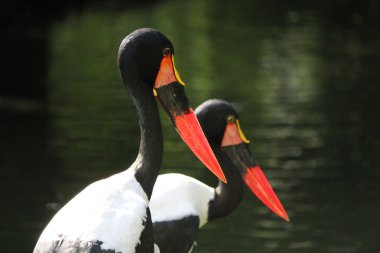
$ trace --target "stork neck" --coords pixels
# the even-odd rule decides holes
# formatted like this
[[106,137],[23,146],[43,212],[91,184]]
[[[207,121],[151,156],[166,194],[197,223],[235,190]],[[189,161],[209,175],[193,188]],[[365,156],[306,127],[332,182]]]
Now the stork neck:
[[241,176],[235,166],[225,153],[221,149],[220,147],[213,146],[213,150],[222,168],[228,183],[226,184],[219,180],[218,186],[215,189],[215,195],[214,199],[210,201],[209,206],[208,220],[212,220],[218,218],[223,217],[229,214],[238,206],[241,201],[243,194],[243,182]]
[[162,160],[163,146],[163,139],[162,130],[157,103],[153,95],[153,92],[147,84],[141,82],[132,86],[133,89],[129,89],[137,111],[141,136],[139,150],[137,157],[134,163],[135,175],[136,178],[144,190],[150,200],[154,184],[158,175]]

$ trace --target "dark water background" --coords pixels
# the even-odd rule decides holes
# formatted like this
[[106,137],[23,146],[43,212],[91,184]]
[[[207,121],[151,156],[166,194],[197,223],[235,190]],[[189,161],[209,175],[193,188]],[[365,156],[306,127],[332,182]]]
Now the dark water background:
[[[139,138],[136,116],[130,100],[120,81],[116,61],[116,53],[122,37],[139,27],[155,27],[171,38],[176,50],[176,65],[187,86],[186,92],[194,108],[207,98],[221,98],[233,102],[239,107],[242,127],[251,142],[252,149],[290,215],[291,222],[287,223],[274,216],[247,191],[241,206],[228,217],[206,225],[201,232],[195,252],[317,252],[323,253],[380,252],[380,161],[378,157],[380,149],[380,3],[376,1],[272,1],[257,0],[211,1],[195,0],[191,1],[166,1],[135,3],[78,1],[55,1],[32,3],[9,1],[0,13],[5,28],[1,30],[0,143],[0,238],[1,252],[31,252],[40,233],[59,207],[90,183],[128,167],[136,156]],[[176,134],[166,116],[162,114],[165,142],[165,151],[162,172],[179,172],[191,175],[211,185],[217,181],[194,157]]]

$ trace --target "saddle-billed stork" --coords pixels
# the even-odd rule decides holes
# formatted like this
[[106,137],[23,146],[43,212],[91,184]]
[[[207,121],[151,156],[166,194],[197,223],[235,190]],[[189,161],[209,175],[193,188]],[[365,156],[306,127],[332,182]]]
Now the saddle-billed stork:
[[141,135],[139,151],[136,159],[130,167],[122,172],[91,184],[69,201],[52,219],[42,233],[34,249],[34,253],[43,253],[52,252],[56,253],[119,252],[123,253],[140,252],[159,252],[154,244],[151,218],[148,206],[154,184],[161,165],[163,149],[163,138],[156,97],[171,119],[177,131],[189,147],[197,156],[216,176],[225,181],[224,175],[205,137],[189,103],[184,91],[184,84],[181,80],[174,65],[174,50],[171,42],[159,31],[147,28],[134,31],[123,40],[118,51],[118,63],[121,77],[135,105],[139,122]]
[[174,173],[159,175],[153,190],[150,206],[152,217],[155,243],[159,246],[162,253],[179,253],[191,251],[197,237],[198,230],[209,221],[228,215],[236,208],[242,199],[244,182],[255,195],[271,210],[285,220],[289,221],[288,216],[258,164],[252,154],[248,144],[249,143],[240,126],[237,113],[233,106],[224,100],[213,99],[205,102],[198,107],[195,112],[205,134],[225,174],[228,184],[219,181],[218,187],[213,188],[191,177]]

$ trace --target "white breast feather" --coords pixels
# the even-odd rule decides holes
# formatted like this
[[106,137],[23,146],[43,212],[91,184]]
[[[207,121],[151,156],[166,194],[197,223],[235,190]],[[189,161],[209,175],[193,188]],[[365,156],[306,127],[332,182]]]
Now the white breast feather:
[[204,225],[207,221],[208,213],[208,204],[211,199],[214,198],[214,189],[199,181],[191,177],[186,176],[182,174],[170,173],[168,174],[164,174],[159,176],[154,186],[153,193],[149,204],[153,222],[176,220],[191,215],[199,216],[200,220],[200,227]]
[[118,252],[128,253],[134,251],[144,227],[142,222],[146,220],[146,209],[148,205],[148,199],[140,184],[136,181],[133,170],[128,170],[103,180],[98,181],[90,185],[77,195],[58,212],[47,226],[41,235],[37,244],[57,240],[59,234],[63,234],[65,240],[101,241],[104,243],[100,246],[104,249],[114,249]]

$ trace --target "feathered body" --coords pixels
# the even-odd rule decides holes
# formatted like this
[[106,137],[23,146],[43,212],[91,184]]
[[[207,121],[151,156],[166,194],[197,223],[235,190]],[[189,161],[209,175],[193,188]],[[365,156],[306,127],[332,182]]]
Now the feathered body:
[[112,250],[115,252],[134,252],[146,223],[148,216],[148,198],[141,186],[136,180],[133,173],[131,169],[93,183],[87,187],[71,200],[58,212],[45,229],[41,235],[34,252],[36,253],[49,252],[75,252],[94,247],[99,247],[106,250]]
[[68,202],[54,217],[42,233],[36,245],[34,253],[95,253],[99,252],[116,253],[149,253],[158,252],[158,248],[153,244],[153,234],[151,217],[149,207],[149,200],[161,165],[163,149],[163,140],[161,124],[156,99],[157,98],[171,119],[175,127],[186,143],[209,169],[225,180],[223,173],[202,131],[184,92],[184,84],[180,79],[174,65],[174,50],[172,44],[166,37],[156,30],[146,28],[134,31],[123,40],[120,46],[118,54],[118,63],[121,77],[135,105],[139,122],[141,137],[139,151],[135,162],[125,171],[94,183],[90,185]]

